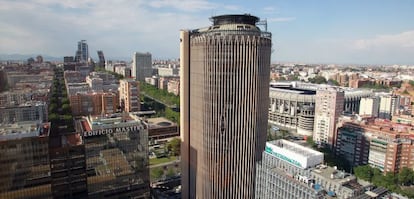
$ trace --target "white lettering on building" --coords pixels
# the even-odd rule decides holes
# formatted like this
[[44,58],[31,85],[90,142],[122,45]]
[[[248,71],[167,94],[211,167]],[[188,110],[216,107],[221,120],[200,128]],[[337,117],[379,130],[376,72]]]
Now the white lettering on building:
[[120,127],[112,129],[104,129],[88,131],[83,132],[83,137],[99,136],[104,135],[116,133],[123,133],[134,132],[138,133],[141,128],[141,126],[130,126],[128,127]]

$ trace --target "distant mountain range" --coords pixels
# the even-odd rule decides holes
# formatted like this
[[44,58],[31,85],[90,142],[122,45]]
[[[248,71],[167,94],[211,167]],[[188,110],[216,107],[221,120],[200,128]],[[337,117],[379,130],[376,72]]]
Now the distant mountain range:
[[[0,54],[0,61],[5,61],[9,60],[18,61],[26,61],[31,57],[35,59],[39,54],[4,54]],[[42,56],[44,61],[63,61],[63,56],[59,57],[55,57],[47,55],[44,55],[40,54],[41,56]],[[126,61],[128,62],[132,59],[128,57],[106,57],[106,59],[113,60]],[[97,58],[92,57],[93,60],[96,61],[99,59]]]
[[[0,54],[0,60],[4,61],[7,60],[11,60],[18,61],[20,60],[25,61],[28,59],[32,57],[32,58],[36,59],[36,57],[40,54]],[[55,57],[47,55],[40,55],[42,56],[44,61],[63,61],[63,56],[61,57]]]

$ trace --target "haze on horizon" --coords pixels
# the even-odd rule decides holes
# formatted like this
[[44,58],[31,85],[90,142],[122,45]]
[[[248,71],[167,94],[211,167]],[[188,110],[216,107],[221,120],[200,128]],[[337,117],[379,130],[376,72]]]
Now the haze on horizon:
[[26,0],[22,1],[2,0],[0,4],[0,54],[39,54],[59,57],[74,56],[78,41],[84,39],[88,41],[90,54],[95,59],[97,50],[103,50],[106,57],[131,57],[133,52],[151,52],[154,58],[179,58],[179,30],[208,26],[212,23],[207,19],[213,15],[250,13],[263,19],[267,19],[269,32],[273,34],[273,47],[272,62],[333,63],[374,64],[414,64],[412,56],[414,52],[414,2],[407,0],[386,1],[382,0],[376,1],[372,0],[362,1],[351,0],[342,2],[336,1],[299,1],[265,0],[257,2],[232,0],[225,3],[217,0],[123,0],[114,2],[109,0],[62,1],[46,0]]

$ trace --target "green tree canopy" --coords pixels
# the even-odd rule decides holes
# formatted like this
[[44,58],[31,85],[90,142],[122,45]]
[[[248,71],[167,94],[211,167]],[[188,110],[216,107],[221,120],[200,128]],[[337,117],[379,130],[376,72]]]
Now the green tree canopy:
[[174,138],[170,140],[167,147],[169,151],[171,151],[172,152],[174,156],[180,155],[180,148],[181,140],[178,138]]
[[327,82],[326,78],[322,76],[316,76],[313,78],[309,78],[309,80],[308,78],[309,82],[319,84],[326,84]]
[[171,178],[169,177],[174,177],[176,174],[174,168],[171,168],[171,167],[167,170],[166,177]]
[[373,172],[371,167],[369,165],[365,165],[363,166],[355,167],[354,169],[354,173],[357,177],[367,181],[371,181],[373,176]]
[[69,104],[70,103],[68,98],[62,98],[62,104]]
[[401,185],[409,185],[413,183],[414,177],[414,172],[413,170],[406,167],[405,167],[403,168],[402,168],[398,175],[398,180]]
[[336,86],[340,86],[339,82],[333,79],[329,79],[328,82],[328,84],[331,84]]
[[[410,198],[414,198],[414,193],[409,189],[412,184],[413,186],[414,178],[414,172],[412,169],[406,168],[401,169],[400,172],[396,173],[389,172],[384,175],[378,168],[373,168],[368,165],[360,166],[354,168],[354,173],[356,177],[365,180],[372,182],[376,186],[381,186],[386,188],[393,192],[396,192],[407,196]],[[401,187],[405,185],[407,187]]]
[[63,104],[62,107],[62,113],[65,114],[69,114],[67,115],[71,114],[71,108],[69,104]]
[[156,168],[151,169],[151,177],[155,179],[157,179],[161,178],[164,174],[164,173],[163,169],[159,167],[154,167]]

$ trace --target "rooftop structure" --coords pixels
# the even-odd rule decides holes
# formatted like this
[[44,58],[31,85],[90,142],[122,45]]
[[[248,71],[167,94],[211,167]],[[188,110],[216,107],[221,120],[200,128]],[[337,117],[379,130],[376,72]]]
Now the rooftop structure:
[[148,128],[149,134],[149,138],[158,139],[162,139],[172,137],[179,136],[179,134],[177,124],[167,119],[162,117],[157,117],[159,118],[148,118],[146,121]]
[[83,117],[76,121],[77,132],[80,132],[85,144],[86,169],[88,172],[87,181],[89,198],[104,198],[108,195],[114,195],[125,198],[145,198],[149,197],[149,181],[148,158],[148,131],[139,117],[131,113],[120,113],[100,116],[93,116]]
[[303,146],[296,143],[281,139],[270,142],[267,142],[266,145],[265,152],[277,156],[277,157],[294,165],[300,167],[304,169],[312,167],[323,163],[323,153],[319,152]]
[[30,121],[28,122],[22,122],[10,124],[0,124],[0,141],[5,141],[19,139],[30,137],[40,137],[49,136],[49,128],[50,124],[48,123],[40,123],[37,121]]
[[330,167],[322,164],[323,160],[323,154],[319,152],[285,140],[277,140],[266,143],[266,149],[263,155],[263,159],[257,166],[256,189],[256,198],[277,198],[294,199],[299,198],[304,199],[329,198],[333,197],[345,199],[346,198],[353,198],[364,193],[366,185],[362,185],[357,182],[356,177],[342,171],[337,170],[336,167]]
[[142,123],[140,119],[135,115],[131,113],[113,113],[115,114],[111,114],[102,116],[98,115],[94,116],[86,116],[84,121],[87,123],[82,122],[82,127],[83,131],[87,131],[112,128],[130,126],[137,125],[141,125]]
[[48,120],[48,107],[46,102],[44,101],[27,101],[23,103],[18,105],[11,105],[4,107],[0,106],[0,123],[9,123],[25,121],[36,121],[47,122]]

